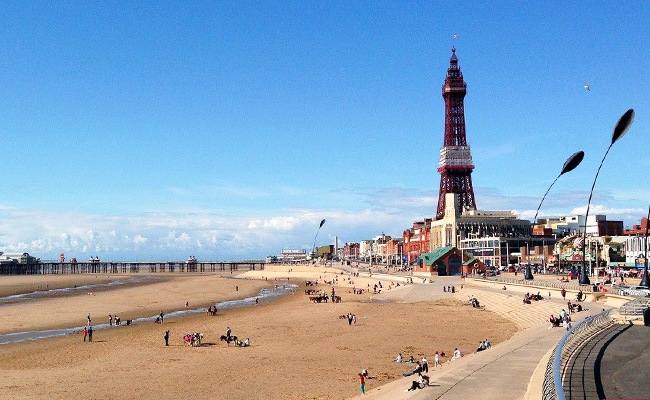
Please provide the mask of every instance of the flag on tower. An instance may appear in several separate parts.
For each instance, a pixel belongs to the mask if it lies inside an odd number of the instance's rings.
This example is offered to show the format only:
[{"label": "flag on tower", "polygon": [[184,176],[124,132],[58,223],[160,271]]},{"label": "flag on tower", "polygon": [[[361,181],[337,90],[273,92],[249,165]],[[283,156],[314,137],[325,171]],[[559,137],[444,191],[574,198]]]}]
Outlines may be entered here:
[{"label": "flag on tower", "polygon": [[455,39],[459,38],[459,35],[453,35],[454,40]]}]

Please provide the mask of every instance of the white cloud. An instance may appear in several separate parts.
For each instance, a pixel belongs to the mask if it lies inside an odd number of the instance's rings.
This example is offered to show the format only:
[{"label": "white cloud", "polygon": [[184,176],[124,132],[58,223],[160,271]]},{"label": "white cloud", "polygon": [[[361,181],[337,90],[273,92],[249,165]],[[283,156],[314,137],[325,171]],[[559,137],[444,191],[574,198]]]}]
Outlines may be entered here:
[{"label": "white cloud", "polygon": [[[162,212],[121,215],[110,215],[48,210],[28,210],[0,208],[0,251],[27,251],[42,259],[57,259],[60,253],[82,260],[96,255],[105,260],[136,259],[185,260],[190,254],[204,260],[219,260],[261,258],[271,254],[277,254],[283,248],[312,248],[320,219],[327,219],[317,238],[316,245],[330,244],[337,235],[341,243],[371,238],[382,232],[398,237],[415,222],[435,215],[438,194],[434,191],[394,187],[382,189],[344,189],[332,191],[335,198],[344,195],[355,208],[296,208],[273,210],[243,210],[240,215],[226,215],[217,211],[204,210],[181,213]],[[503,195],[498,188],[476,188],[477,202],[483,210],[513,210],[521,218],[532,219],[540,201],[539,197],[526,194]],[[597,193],[598,205],[591,205],[590,214],[606,214],[610,220],[624,220],[628,226],[639,221],[647,212],[635,202],[624,201],[604,191]],[[587,201],[585,192],[558,192],[547,197],[538,217],[566,215],[584,213],[586,207],[574,207]]]},{"label": "white cloud", "polygon": [[149,239],[138,234],[134,236],[133,242],[136,244],[145,244],[148,240]]}]

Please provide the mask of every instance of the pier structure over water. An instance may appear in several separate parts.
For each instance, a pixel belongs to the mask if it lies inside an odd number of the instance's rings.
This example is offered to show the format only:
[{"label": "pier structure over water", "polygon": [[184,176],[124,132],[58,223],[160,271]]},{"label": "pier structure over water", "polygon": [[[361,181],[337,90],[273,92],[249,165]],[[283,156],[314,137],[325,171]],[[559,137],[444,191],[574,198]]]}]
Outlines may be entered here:
[{"label": "pier structure over water", "polygon": [[0,264],[0,275],[43,274],[71,274],[94,273],[108,273],[112,274],[123,273],[149,273],[182,272],[199,273],[236,271],[263,270],[266,262],[258,260],[245,261],[207,262],[166,261],[146,262],[103,262],[95,261],[71,263],[67,262],[12,263]]}]

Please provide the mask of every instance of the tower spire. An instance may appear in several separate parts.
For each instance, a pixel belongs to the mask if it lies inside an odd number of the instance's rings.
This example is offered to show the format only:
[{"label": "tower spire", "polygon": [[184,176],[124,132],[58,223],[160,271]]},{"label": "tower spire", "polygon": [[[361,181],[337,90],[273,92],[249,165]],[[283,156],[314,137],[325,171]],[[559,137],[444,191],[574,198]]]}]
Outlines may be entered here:
[{"label": "tower spire", "polygon": [[464,209],[476,209],[475,200],[471,177],[471,173],[474,168],[470,150],[466,140],[464,112],[464,98],[466,94],[466,84],[459,66],[455,47],[452,47],[452,52],[445,82],[442,88],[442,93],[445,103],[445,121],[444,144],[440,151],[439,166],[438,170],[441,175],[438,205],[435,219],[443,219],[446,206],[446,194],[453,193],[458,195],[457,207],[456,212],[460,213]]}]

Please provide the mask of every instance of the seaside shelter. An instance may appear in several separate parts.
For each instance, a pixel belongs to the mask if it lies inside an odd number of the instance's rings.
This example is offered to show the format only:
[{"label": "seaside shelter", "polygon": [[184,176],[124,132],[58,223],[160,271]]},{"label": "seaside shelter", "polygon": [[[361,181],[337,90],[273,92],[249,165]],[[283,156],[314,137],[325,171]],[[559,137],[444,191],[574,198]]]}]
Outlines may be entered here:
[{"label": "seaside shelter", "polygon": [[419,258],[417,264],[414,268],[414,273],[423,274],[428,274],[442,276],[457,276],[463,274],[482,272],[486,270],[485,264],[478,259],[463,253],[456,247],[439,247],[428,253],[422,253]]}]

